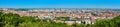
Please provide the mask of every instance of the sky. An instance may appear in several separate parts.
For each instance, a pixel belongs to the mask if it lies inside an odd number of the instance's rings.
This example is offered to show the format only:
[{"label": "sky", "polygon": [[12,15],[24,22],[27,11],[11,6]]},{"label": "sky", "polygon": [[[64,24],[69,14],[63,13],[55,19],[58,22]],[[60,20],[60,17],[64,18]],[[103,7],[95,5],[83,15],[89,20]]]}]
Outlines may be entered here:
[{"label": "sky", "polygon": [[0,8],[120,8],[120,0],[0,0]]}]

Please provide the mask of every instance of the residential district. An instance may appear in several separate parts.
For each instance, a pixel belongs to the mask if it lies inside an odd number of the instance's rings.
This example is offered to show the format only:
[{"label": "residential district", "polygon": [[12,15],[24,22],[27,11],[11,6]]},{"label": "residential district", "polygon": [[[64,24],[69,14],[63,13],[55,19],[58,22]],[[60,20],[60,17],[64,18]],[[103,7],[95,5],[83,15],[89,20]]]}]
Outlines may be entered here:
[{"label": "residential district", "polygon": [[[0,9],[4,11],[3,12],[7,13],[11,13],[20,15],[22,17],[23,16],[27,16],[38,17],[40,19],[49,19],[55,21],[57,23],[65,23],[69,25],[76,24],[94,24],[97,18],[98,19],[110,19],[119,15],[120,15],[120,11],[116,11],[108,9],[109,10],[100,9],[102,10],[98,9],[100,10],[96,9],[90,9],[86,8],[88,9],[84,8],[85,9],[79,8],[36,8],[38,9],[34,8],[33,9],[25,8],[21,9],[17,8],[2,8]],[[57,18],[57,17],[61,17],[62,18]],[[69,18],[64,18],[64,17],[68,17]]]}]

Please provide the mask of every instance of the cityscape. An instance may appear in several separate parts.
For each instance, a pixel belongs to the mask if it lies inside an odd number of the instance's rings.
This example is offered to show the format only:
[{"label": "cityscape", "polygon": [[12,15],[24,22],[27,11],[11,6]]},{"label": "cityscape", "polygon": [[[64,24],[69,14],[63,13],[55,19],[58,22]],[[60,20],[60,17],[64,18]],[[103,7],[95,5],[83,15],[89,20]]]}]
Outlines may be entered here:
[{"label": "cityscape", "polygon": [[[69,24],[67,25],[72,25],[76,23],[79,24],[94,24],[95,23],[97,19],[111,19],[115,17],[120,15],[120,10],[119,12],[120,9],[109,9],[105,10],[107,9],[95,8],[2,8],[0,9],[4,11],[1,12],[7,13],[11,13],[20,15],[22,17],[23,16],[27,16],[38,17],[40,19],[49,19],[57,23],[57,22],[64,23]],[[92,10],[91,11],[91,9],[92,9]],[[100,10],[97,10],[98,9]],[[59,18],[60,17],[62,18]],[[65,18],[66,17],[68,18]]]},{"label": "cityscape", "polygon": [[0,27],[120,27],[120,0],[0,0]]}]

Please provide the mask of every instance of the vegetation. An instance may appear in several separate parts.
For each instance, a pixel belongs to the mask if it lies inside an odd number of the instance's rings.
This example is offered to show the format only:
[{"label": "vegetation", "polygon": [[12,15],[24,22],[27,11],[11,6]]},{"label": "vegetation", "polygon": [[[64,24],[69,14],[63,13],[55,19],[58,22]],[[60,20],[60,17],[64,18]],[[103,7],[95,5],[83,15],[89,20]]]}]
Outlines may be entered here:
[{"label": "vegetation", "polygon": [[[63,23],[56,23],[51,20],[48,21],[44,19],[39,19],[36,17],[25,16],[21,17],[19,15],[10,13],[7,14],[0,12],[0,27],[120,27],[120,16],[118,16],[112,19],[108,20],[97,20],[97,22],[96,23],[91,25],[87,24],[88,25],[82,24],[77,24],[71,25],[67,25]],[[62,16],[62,18],[63,18],[63,17]]]},{"label": "vegetation", "polygon": [[0,12],[0,27],[69,27],[69,26],[63,23],[56,23],[50,20],[49,23],[47,20],[43,19],[39,19],[36,17],[25,16],[21,17],[19,15],[10,13],[7,14]]},{"label": "vegetation", "polygon": [[54,17],[58,19],[56,20],[60,20],[63,19],[67,20],[71,17],[66,17],[60,16],[62,17]]}]

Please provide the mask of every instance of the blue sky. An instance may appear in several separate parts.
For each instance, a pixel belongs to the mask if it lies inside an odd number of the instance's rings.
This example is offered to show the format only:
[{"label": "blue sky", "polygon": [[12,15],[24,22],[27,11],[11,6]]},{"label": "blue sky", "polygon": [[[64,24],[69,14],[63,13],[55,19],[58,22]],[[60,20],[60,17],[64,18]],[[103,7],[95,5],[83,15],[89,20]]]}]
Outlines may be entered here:
[{"label": "blue sky", "polygon": [[120,0],[0,0],[0,8],[120,8]]}]

